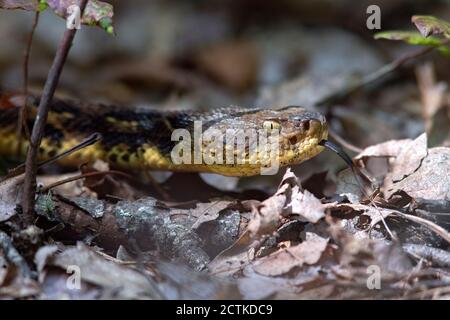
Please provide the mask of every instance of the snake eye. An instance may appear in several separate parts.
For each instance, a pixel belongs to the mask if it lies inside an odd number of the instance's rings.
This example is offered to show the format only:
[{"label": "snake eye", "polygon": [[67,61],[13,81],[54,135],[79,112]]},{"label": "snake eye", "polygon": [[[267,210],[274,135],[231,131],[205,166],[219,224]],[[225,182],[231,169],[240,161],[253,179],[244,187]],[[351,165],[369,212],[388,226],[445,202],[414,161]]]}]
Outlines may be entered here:
[{"label": "snake eye", "polygon": [[276,121],[267,120],[263,122],[263,128],[267,130],[278,129],[280,129],[280,123]]}]

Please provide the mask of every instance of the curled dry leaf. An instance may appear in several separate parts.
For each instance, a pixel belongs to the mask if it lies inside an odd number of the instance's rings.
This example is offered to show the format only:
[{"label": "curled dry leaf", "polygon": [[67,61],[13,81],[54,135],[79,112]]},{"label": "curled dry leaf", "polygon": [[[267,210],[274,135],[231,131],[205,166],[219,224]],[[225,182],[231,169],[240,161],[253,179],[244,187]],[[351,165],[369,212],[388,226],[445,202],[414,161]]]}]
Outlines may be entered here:
[{"label": "curled dry leaf", "polygon": [[442,35],[447,38],[450,38],[450,23],[432,16],[427,16],[417,15],[412,17],[412,21],[416,26],[420,32],[424,37],[428,37],[430,35]]},{"label": "curled dry leaf", "polygon": [[271,197],[262,202],[254,201],[247,201],[247,206],[252,207],[252,217],[249,222],[246,229],[232,246],[223,251],[210,263],[209,268],[212,272],[216,272],[225,273],[234,272],[240,269],[251,260],[247,251],[253,250],[257,248],[266,240],[268,236],[277,230],[282,218],[290,216],[299,217],[299,220],[315,223],[324,217],[327,206],[323,204],[308,191],[302,191],[297,178],[293,172],[288,168],[276,193]]},{"label": "curled dry leaf", "polygon": [[[355,213],[359,213],[366,216],[370,218],[368,225],[372,227],[379,223],[383,219],[381,218],[386,218],[390,215],[394,213],[392,210],[383,208],[377,208],[370,206],[362,204],[356,203],[340,203],[342,204],[337,204],[332,208],[348,212]],[[367,236],[364,230],[364,237]]]},{"label": "curled dry leaf", "polygon": [[305,241],[298,245],[281,250],[263,258],[254,264],[253,268],[257,273],[268,276],[276,276],[284,274],[296,267],[300,267],[304,264],[312,265],[318,262],[323,252],[326,248],[328,243],[328,239],[323,238],[313,233],[307,232]]},{"label": "curled dry leaf", "polygon": [[196,220],[192,226],[192,229],[197,229],[204,223],[215,220],[219,217],[219,213],[226,208],[230,207],[231,202],[229,201],[218,200],[211,203],[197,203],[196,209],[189,210],[189,212]]},{"label": "curled dry leaf", "polygon": [[356,180],[354,174],[351,169],[346,169],[338,173],[337,179],[336,194],[339,194],[340,196],[344,196],[352,203],[358,204],[363,194],[361,190],[360,186]]},{"label": "curled dry leaf", "polygon": [[229,281],[223,281],[205,273],[201,273],[195,272],[183,265],[164,262],[159,262],[156,266],[158,273],[160,290],[165,299],[174,300],[182,300],[186,299],[190,300],[227,299],[236,299],[240,298],[238,291],[234,284]]},{"label": "curled dry leaf", "polygon": [[432,200],[444,200],[448,201],[450,198],[449,178],[450,160],[450,149],[443,147],[427,149],[427,135],[424,133],[414,140],[407,139],[401,140],[393,140],[366,148],[362,153],[355,157],[355,159],[364,160],[371,157],[387,157],[392,158],[390,172],[385,176],[382,189],[387,200],[395,193],[399,191],[404,191],[411,197]]},{"label": "curled dry leaf", "polygon": [[0,222],[6,221],[16,214],[15,207],[16,209],[16,204],[20,201],[21,197],[21,192],[23,181],[23,175],[11,178],[7,180],[0,181]]},{"label": "curled dry leaf", "polygon": [[[42,11],[49,7],[58,15],[65,19],[70,15],[74,13],[74,11],[70,9],[71,6],[79,4],[80,0],[48,0],[44,1],[32,0],[0,0],[0,8],[5,9],[20,9],[30,11]],[[83,24],[90,25],[100,26],[106,31],[111,34],[114,32],[113,21],[113,16],[114,14],[112,5],[106,2],[95,0],[90,0],[87,5],[81,21]]]},{"label": "curled dry leaf", "polygon": [[[71,6],[79,4],[80,0],[48,0],[44,1],[32,0],[0,0],[0,8],[5,9],[20,9],[30,11],[42,11],[49,7],[59,16],[65,19],[75,12],[71,8]],[[113,17],[114,14],[112,5],[106,2],[95,0],[89,0],[80,23],[88,25],[102,27],[107,33],[114,34]]]},{"label": "curled dry leaf", "polygon": [[440,147],[430,149],[427,156],[423,160],[419,169],[415,172],[401,181],[388,185],[390,187],[386,189],[386,197],[390,197],[394,193],[400,190],[404,191],[410,196],[414,198],[418,198],[430,200],[441,200],[450,201],[450,177],[449,173],[450,167],[450,148]]},{"label": "curled dry leaf", "polygon": [[368,147],[359,154],[353,159],[359,160],[370,157],[395,157],[406,147],[414,140],[408,139],[403,139],[401,140],[392,140],[388,141]]},{"label": "curled dry leaf", "polygon": [[76,247],[68,247],[60,253],[54,254],[52,258],[48,258],[48,254],[51,254],[53,250],[44,254],[47,265],[59,267],[65,270],[70,266],[78,266],[80,275],[82,280],[100,287],[107,292],[112,292],[116,291],[119,296],[115,298],[133,299],[160,298],[159,293],[156,288],[156,284],[154,284],[150,278],[135,270],[106,259],[81,243],[78,243]]},{"label": "curled dry leaf", "polygon": [[292,196],[290,207],[291,205],[291,214],[298,215],[300,218],[300,220],[313,223],[317,222],[325,216],[325,205],[311,193],[305,189],[301,193],[299,186],[294,186]]},{"label": "curled dry leaf", "polygon": [[399,181],[407,177],[416,171],[420,167],[422,160],[426,157],[427,153],[427,137],[426,133],[424,133],[407,145],[400,153],[396,158],[391,170],[390,179],[394,182]]},{"label": "curled dry leaf", "polygon": [[297,185],[297,178],[293,172],[288,168],[276,193],[271,197],[262,202],[253,208],[253,216],[248,225],[248,229],[252,236],[268,234],[275,231],[281,219],[286,212],[284,209],[289,203],[289,198],[291,194],[292,187]]},{"label": "curled dry leaf", "polygon": [[294,295],[290,297],[296,299],[300,286],[313,282],[321,276],[320,274],[321,268],[320,266],[313,266],[306,268],[293,277],[277,277],[265,276],[258,273],[249,265],[242,270],[243,277],[238,280],[238,284],[239,290],[244,299],[266,299],[270,297],[273,298],[276,293],[276,300],[279,296],[282,300],[284,295],[289,294]]},{"label": "curled dry leaf", "polygon": [[41,283],[43,282],[45,275],[45,266],[46,266],[48,262],[58,250],[58,247],[55,245],[49,245],[39,248],[39,249],[36,253],[34,259],[35,265],[36,263],[37,270],[39,274],[38,278]]},{"label": "curled dry leaf", "polygon": [[382,274],[391,273],[403,274],[411,270],[411,263],[403,251],[399,243],[393,242],[387,242],[383,239],[378,239],[360,238],[345,232],[339,225],[333,224],[330,229],[331,236],[338,246],[339,256],[339,267],[334,267],[333,269],[343,275],[347,278],[356,281],[355,277],[358,277],[358,266],[363,267],[363,272],[364,284],[366,283],[367,277],[367,267],[371,265],[375,265],[379,267]]},{"label": "curled dry leaf", "polygon": [[[112,34],[114,32],[113,21],[113,16],[114,14],[112,5],[106,2],[94,0],[87,1],[88,2],[81,21],[83,24],[99,26],[103,28],[107,32]],[[49,7],[58,15],[66,19],[72,12],[69,8],[74,5],[78,5],[80,0],[46,0]]]},{"label": "curled dry leaf", "polygon": [[366,149],[354,158],[362,160],[372,157],[392,157],[390,171],[385,177],[382,189],[387,199],[400,190],[404,191],[410,196],[414,198],[420,198],[434,200],[444,200],[449,199],[450,188],[447,177],[450,166],[449,159],[449,148],[427,148],[427,135],[424,133],[414,140],[393,140],[370,147]]},{"label": "curled dry leaf", "polygon": [[262,202],[254,208],[254,215],[248,226],[248,229],[252,235],[263,234],[267,234],[275,231],[282,217],[286,217],[292,215],[298,216],[301,220],[315,223],[325,216],[325,206],[312,194],[306,190],[302,190],[297,178],[293,172],[288,168],[276,193],[271,197]]}]

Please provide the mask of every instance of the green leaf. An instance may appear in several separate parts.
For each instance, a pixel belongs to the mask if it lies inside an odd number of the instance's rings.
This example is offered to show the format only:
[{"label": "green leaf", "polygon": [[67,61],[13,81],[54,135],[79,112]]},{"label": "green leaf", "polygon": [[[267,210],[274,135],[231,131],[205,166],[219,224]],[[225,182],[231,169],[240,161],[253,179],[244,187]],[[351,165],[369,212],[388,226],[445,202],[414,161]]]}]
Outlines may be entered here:
[{"label": "green leaf", "polygon": [[39,3],[37,10],[37,11],[41,12],[48,8],[48,5],[45,0],[40,0]]},{"label": "green leaf", "polygon": [[442,35],[447,38],[450,38],[450,23],[432,16],[423,16],[417,15],[412,17],[412,21],[416,26],[420,32],[424,37],[428,37],[430,35]]},{"label": "green leaf", "polygon": [[427,37],[423,37],[419,32],[409,31],[387,31],[374,34],[374,39],[400,40],[412,45],[419,45],[436,47],[441,54],[446,57],[450,57],[450,48],[447,47],[444,39],[431,36]]},{"label": "green leaf", "polygon": [[443,43],[442,39],[434,37],[426,37],[422,36],[419,32],[409,31],[385,31],[374,34],[374,38],[376,39],[399,40],[403,41],[409,44],[416,45],[435,46],[439,46]]},{"label": "green leaf", "polygon": [[440,46],[442,47],[438,47],[437,50],[444,56],[448,58],[450,58],[450,48],[449,48],[446,46]]}]

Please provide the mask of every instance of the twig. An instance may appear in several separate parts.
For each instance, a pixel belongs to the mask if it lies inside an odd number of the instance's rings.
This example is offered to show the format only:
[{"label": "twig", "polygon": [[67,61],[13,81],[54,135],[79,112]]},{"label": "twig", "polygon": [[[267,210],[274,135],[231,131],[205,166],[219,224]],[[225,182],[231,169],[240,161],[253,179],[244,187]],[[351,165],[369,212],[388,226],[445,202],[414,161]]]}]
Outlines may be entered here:
[{"label": "twig", "polygon": [[[84,148],[89,146],[95,143],[101,139],[101,135],[98,133],[94,133],[85,140],[79,144],[65,151],[37,164],[38,169],[48,164],[52,163],[77,151]],[[0,179],[0,182],[2,182],[17,176],[25,172],[25,164],[22,164],[10,170],[9,170],[7,175]]]},{"label": "twig", "polygon": [[142,172],[143,171],[145,176],[153,188],[155,188],[156,192],[161,196],[163,197],[164,201],[170,201],[171,199],[170,195],[165,191],[162,187],[145,168],[142,168]]},{"label": "twig", "polygon": [[[325,97],[318,102],[317,101],[317,105],[327,105],[335,101],[340,100],[350,95],[356,91],[376,81],[390,73],[394,71],[405,64],[410,61],[418,58],[427,54],[438,47],[432,47],[428,46],[415,51],[404,55],[395,60],[390,63],[385,65],[379,69],[374,72],[367,75],[360,81],[356,83],[351,84],[347,87],[331,94]],[[450,39],[442,40],[441,46],[447,45],[450,41]]]},{"label": "twig", "polygon": [[44,161],[38,163],[38,166],[41,167],[54,162],[67,156],[68,156],[73,153],[89,146],[101,140],[102,138],[101,134],[99,133],[93,133],[87,138],[83,141],[77,145],[51,158]]},{"label": "twig", "polygon": [[18,123],[18,128],[17,134],[18,136],[19,146],[17,149],[19,153],[21,149],[23,129],[28,140],[30,136],[29,129],[27,125],[27,117],[28,89],[29,62],[32,45],[34,34],[39,21],[39,11],[36,11],[35,14],[33,24],[30,32],[28,36],[27,45],[25,52],[23,64],[23,93],[25,98],[19,114]]},{"label": "twig", "polygon": [[109,171],[91,172],[90,172],[74,176],[58,181],[47,186],[40,191],[44,193],[58,186],[71,182],[85,178],[89,177],[98,176],[109,175],[107,174],[116,175],[120,175],[127,178],[132,179],[133,177],[123,172],[112,170]]},{"label": "twig", "polygon": [[356,153],[360,153],[364,150],[348,142],[342,137],[339,135],[333,130],[332,131],[330,127],[328,130],[331,137],[337,142],[345,148]]},{"label": "twig", "polygon": [[393,213],[406,219],[425,226],[427,227],[441,237],[450,244],[450,232],[449,232],[442,227],[430,221],[414,215],[406,214],[396,210],[392,210],[392,214]]},{"label": "twig", "polygon": [[415,244],[411,243],[407,243],[402,246],[405,252],[412,256],[417,256],[422,259],[425,259],[432,262],[434,265],[438,265],[440,267],[446,268],[450,267],[450,252],[440,249],[423,245]]},{"label": "twig", "polygon": [[[67,30],[58,48],[46,81],[31,135],[25,164],[26,170],[22,203],[23,211],[23,222],[25,226],[33,223],[34,210],[36,186],[37,164],[37,157],[38,151],[44,132],[50,104],[52,100],[65,62],[77,30],[77,28]],[[80,10],[82,16],[88,0],[80,0]]]}]

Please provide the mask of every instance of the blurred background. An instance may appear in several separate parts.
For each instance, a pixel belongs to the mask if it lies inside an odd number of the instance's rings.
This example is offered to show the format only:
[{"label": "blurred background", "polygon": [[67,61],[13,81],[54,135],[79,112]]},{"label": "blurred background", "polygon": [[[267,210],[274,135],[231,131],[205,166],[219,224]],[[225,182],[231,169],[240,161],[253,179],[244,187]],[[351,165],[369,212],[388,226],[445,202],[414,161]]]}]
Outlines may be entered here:
[{"label": "blurred background", "polygon": [[[300,105],[319,110],[327,115],[333,130],[350,143],[362,148],[391,139],[414,138],[427,129],[431,145],[450,145],[448,133],[450,97],[446,93],[439,124],[425,117],[424,81],[430,81],[445,90],[450,78],[450,60],[433,53],[343,98],[335,98],[339,93],[391,61],[419,48],[397,42],[372,39],[376,31],[396,29],[415,30],[410,17],[415,14],[432,15],[450,21],[450,2],[446,0],[419,0],[349,1],[318,0],[312,1],[276,0],[186,0],[182,1],[168,0],[134,1],[108,1],[114,5],[116,36],[111,36],[99,28],[83,26],[77,35],[58,88],[58,95],[91,101],[125,105],[146,105],[160,109],[191,108],[203,109],[232,105],[274,108],[289,105]],[[27,36],[32,25],[34,14],[29,12],[0,10],[0,87],[18,91],[22,86],[22,65]],[[30,62],[30,89],[36,93],[41,90],[58,43],[65,29],[65,21],[47,10],[41,14],[33,45]],[[328,170],[328,180],[345,165],[335,156],[325,152],[295,169],[306,183],[312,175],[316,184],[321,173]],[[268,192],[276,187],[279,177],[263,177],[238,180],[206,176],[206,180],[218,187],[227,190],[257,186]],[[366,25],[368,6],[374,4],[381,8],[381,30],[369,30]]]}]

